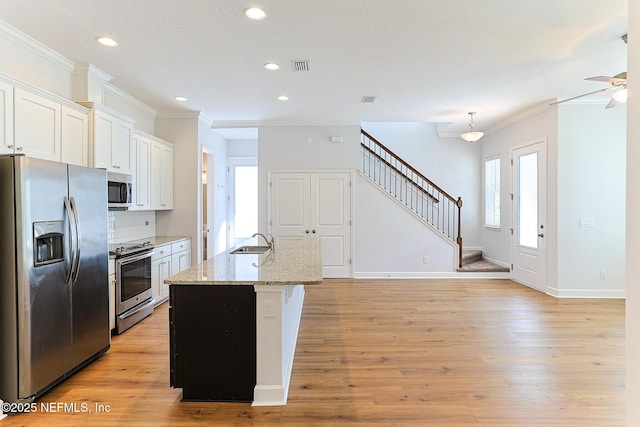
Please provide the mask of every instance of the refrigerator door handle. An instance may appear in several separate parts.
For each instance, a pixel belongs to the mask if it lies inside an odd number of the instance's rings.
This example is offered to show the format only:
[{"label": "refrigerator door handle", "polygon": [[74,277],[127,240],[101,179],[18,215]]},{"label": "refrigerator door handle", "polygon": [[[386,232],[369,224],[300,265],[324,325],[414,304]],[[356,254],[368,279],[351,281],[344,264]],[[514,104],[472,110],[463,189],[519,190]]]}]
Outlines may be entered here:
[{"label": "refrigerator door handle", "polygon": [[71,210],[73,211],[75,228],[76,243],[75,246],[75,255],[74,270],[72,274],[72,283],[75,283],[77,281],[80,267],[80,245],[81,237],[80,224],[80,220],[75,201],[74,196],[70,196],[70,202]]},{"label": "refrigerator door handle", "polygon": [[68,242],[69,250],[69,268],[67,272],[65,281],[68,285],[72,283],[72,273],[74,268],[75,252],[75,246],[73,240],[74,237],[73,220],[74,219],[69,199],[65,195],[64,202],[65,208],[68,220],[69,228]]}]

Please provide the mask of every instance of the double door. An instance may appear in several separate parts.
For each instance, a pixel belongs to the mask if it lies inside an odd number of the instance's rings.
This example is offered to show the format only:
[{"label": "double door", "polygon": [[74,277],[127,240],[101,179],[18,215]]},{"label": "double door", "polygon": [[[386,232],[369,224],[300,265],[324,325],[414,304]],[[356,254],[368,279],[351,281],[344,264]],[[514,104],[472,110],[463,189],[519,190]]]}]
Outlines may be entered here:
[{"label": "double door", "polygon": [[[0,251],[3,262],[0,272],[0,312],[5,313],[0,339],[1,359],[6,362],[0,368],[0,394],[9,401],[28,398],[43,391],[50,385],[110,345],[108,318],[108,272],[106,194],[95,189],[104,187],[105,171],[22,157],[0,159],[0,175],[8,179],[7,168],[12,161],[15,180],[15,188],[3,187],[0,207],[10,213],[1,229],[8,246]],[[9,390],[8,384],[13,384],[18,388]]]},{"label": "double door", "polygon": [[323,277],[328,278],[342,278],[351,276],[351,172],[272,172],[270,176],[270,231],[278,240],[289,239],[298,239],[308,236],[316,236],[320,239],[323,268]]}]

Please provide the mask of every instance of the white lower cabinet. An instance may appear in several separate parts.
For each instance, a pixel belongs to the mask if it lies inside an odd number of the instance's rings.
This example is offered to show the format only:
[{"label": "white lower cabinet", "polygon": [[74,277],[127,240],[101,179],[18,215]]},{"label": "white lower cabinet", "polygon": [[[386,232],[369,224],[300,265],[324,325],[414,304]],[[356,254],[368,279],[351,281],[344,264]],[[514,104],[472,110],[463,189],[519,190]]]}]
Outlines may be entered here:
[{"label": "white lower cabinet", "polygon": [[115,329],[116,325],[116,284],[115,263],[115,259],[110,259],[108,268],[109,276],[109,320],[110,330]]},{"label": "white lower cabinet", "polygon": [[168,285],[163,281],[171,275],[171,263],[172,259],[171,252],[171,244],[154,247],[154,253],[152,256],[152,276],[151,274],[152,281],[153,297],[154,295],[156,306],[168,299],[169,294],[168,289]]},{"label": "white lower cabinet", "polygon": [[172,244],[172,268],[171,275],[174,275],[191,267],[191,253],[190,246],[191,240],[189,239]]},{"label": "white lower cabinet", "polygon": [[164,283],[165,279],[186,269],[191,267],[191,239],[185,239],[154,247],[152,258],[152,285],[156,306],[169,299],[169,285]]}]

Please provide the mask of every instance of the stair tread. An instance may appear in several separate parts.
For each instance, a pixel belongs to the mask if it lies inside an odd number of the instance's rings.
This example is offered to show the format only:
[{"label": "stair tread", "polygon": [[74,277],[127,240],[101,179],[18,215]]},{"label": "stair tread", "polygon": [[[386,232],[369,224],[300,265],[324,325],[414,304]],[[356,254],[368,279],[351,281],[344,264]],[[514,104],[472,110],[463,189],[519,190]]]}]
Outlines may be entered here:
[{"label": "stair tread", "polygon": [[465,264],[462,267],[457,269],[458,272],[508,272],[511,270],[507,267],[504,267],[493,263],[484,259],[481,259],[476,261]]}]

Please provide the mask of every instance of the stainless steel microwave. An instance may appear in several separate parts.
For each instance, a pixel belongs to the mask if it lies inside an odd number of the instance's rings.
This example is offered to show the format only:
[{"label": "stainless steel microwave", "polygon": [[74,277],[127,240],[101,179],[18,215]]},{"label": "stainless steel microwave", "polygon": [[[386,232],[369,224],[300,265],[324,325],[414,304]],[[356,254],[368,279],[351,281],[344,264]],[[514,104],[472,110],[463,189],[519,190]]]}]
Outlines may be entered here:
[{"label": "stainless steel microwave", "polygon": [[108,208],[122,208],[126,209],[130,207],[132,203],[132,179],[130,175],[112,172],[107,172],[107,178]]}]

